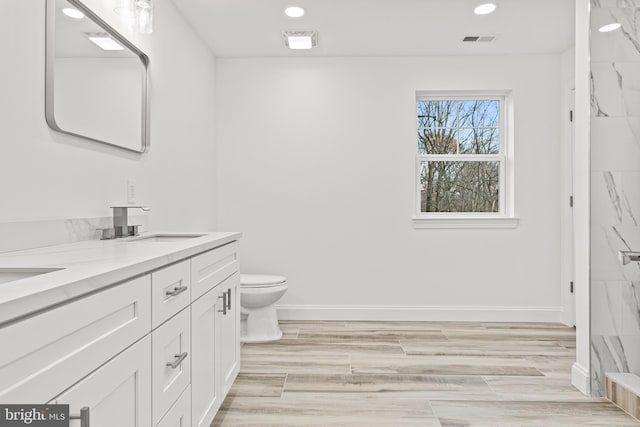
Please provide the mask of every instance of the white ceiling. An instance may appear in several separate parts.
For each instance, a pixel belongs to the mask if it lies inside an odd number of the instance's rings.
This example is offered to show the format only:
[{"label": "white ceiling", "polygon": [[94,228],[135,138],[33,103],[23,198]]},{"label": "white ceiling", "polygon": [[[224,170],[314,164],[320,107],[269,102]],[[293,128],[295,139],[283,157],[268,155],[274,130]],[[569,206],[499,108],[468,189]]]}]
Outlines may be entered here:
[{"label": "white ceiling", "polygon": [[[572,46],[574,38],[574,0],[493,0],[499,7],[492,15],[478,16],[473,13],[473,8],[485,0],[172,0],[206,42],[217,57],[294,56],[385,56],[410,55],[487,55],[559,53]],[[318,30],[318,46],[310,51],[291,51],[283,45],[281,33],[285,30]],[[497,35],[495,41],[488,43],[464,43],[460,40],[466,35]],[[308,11],[304,17],[296,19],[286,17],[282,10],[291,5],[302,6]]]}]

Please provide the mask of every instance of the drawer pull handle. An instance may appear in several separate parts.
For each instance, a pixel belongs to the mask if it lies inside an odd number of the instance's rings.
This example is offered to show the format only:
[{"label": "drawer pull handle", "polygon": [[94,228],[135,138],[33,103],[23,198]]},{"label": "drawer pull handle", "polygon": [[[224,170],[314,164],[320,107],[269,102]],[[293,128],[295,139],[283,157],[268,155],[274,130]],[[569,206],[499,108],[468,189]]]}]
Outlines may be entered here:
[{"label": "drawer pull handle", "polygon": [[227,292],[228,296],[227,297],[227,309],[230,310],[231,310],[231,288],[229,288]]},{"label": "drawer pull handle", "polygon": [[186,286],[182,286],[184,287],[175,287],[174,290],[170,291],[166,291],[165,295],[173,297],[178,295],[183,292],[187,291],[188,287]]},{"label": "drawer pull handle", "polygon": [[80,420],[80,426],[83,427],[90,427],[90,408],[88,407],[82,407],[79,415],[70,415],[69,418],[71,420]]},{"label": "drawer pull handle", "polygon": [[221,297],[223,300],[222,306],[222,310],[218,310],[218,312],[224,313],[222,314],[225,315],[227,314],[227,293],[225,292],[223,292],[222,296],[217,297],[220,299]]},{"label": "drawer pull handle", "polygon": [[171,369],[176,369],[186,358],[188,355],[187,351],[175,356],[176,359],[172,362],[168,362],[167,361],[166,366],[173,368]]}]

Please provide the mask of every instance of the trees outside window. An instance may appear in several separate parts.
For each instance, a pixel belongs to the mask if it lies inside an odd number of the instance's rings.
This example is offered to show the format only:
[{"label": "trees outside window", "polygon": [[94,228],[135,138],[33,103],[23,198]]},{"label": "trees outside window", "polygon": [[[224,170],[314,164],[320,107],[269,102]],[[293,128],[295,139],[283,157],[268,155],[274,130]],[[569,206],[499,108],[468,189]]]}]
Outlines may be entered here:
[{"label": "trees outside window", "polygon": [[494,215],[505,214],[505,175],[506,161],[504,137],[504,96],[474,97],[440,97],[418,96],[417,101],[417,144],[418,215],[423,215],[448,213]]}]

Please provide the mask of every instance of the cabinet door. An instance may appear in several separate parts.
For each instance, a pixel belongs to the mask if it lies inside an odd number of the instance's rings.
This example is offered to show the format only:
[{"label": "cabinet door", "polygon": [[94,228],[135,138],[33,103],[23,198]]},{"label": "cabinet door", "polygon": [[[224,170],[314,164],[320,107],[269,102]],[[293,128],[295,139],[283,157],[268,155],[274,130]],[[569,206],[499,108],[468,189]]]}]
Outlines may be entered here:
[{"label": "cabinet door", "polygon": [[222,397],[226,396],[238,374],[240,367],[240,291],[239,273],[236,273],[221,283],[216,289],[227,293],[227,307],[226,314],[223,315],[219,323],[218,340],[217,346],[220,351],[220,379],[222,382]]},{"label": "cabinet door", "polygon": [[154,426],[161,419],[182,393],[189,384],[191,379],[190,308],[182,311],[152,332],[152,386],[153,420]]},{"label": "cabinet door", "polygon": [[[147,336],[69,389],[51,402],[70,405],[70,415],[79,414],[82,407],[88,407],[90,412],[90,427],[151,427],[151,336]],[[80,420],[72,420],[69,427],[81,427]]]},{"label": "cabinet door", "polygon": [[222,402],[220,386],[218,351],[216,340],[216,335],[223,305],[222,293],[217,287],[204,294],[200,299],[192,302],[191,313],[191,344],[192,382],[191,386],[192,392],[192,427],[209,427]]}]

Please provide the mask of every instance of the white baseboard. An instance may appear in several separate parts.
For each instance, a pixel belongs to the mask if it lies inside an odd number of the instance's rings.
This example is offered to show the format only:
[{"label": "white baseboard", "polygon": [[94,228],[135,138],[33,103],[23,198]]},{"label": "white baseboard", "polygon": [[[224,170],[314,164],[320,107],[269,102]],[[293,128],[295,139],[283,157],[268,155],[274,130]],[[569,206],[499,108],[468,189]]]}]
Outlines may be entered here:
[{"label": "white baseboard", "polygon": [[356,306],[300,305],[277,305],[278,319],[285,320],[349,320],[372,321],[481,321],[512,322],[560,322],[562,318],[562,307],[532,307],[484,306],[368,306],[360,305]]},{"label": "white baseboard", "polygon": [[577,362],[572,365],[571,375],[572,385],[578,389],[579,391],[588,396],[590,395],[590,380],[589,371]]}]

